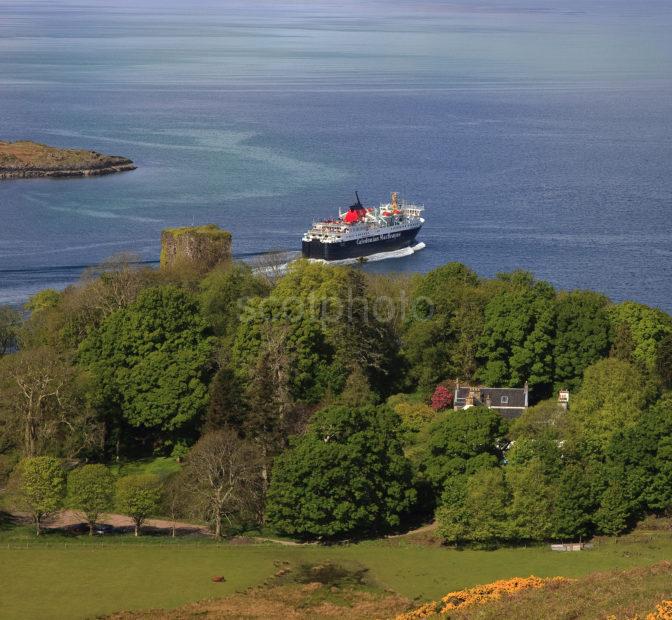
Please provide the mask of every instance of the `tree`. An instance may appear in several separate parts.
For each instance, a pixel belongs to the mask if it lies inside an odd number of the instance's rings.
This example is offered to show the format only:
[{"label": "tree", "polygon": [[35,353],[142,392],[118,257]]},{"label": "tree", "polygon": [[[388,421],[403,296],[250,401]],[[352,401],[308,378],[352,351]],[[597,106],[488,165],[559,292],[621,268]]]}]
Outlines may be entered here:
[{"label": "tree", "polygon": [[59,460],[53,457],[42,456],[23,458],[12,475],[11,491],[17,508],[29,511],[35,524],[37,536],[41,534],[43,520],[57,511],[62,506],[65,494],[65,477],[63,469]]},{"label": "tree", "polygon": [[672,389],[672,333],[663,337],[658,344],[656,355],[655,368],[657,374],[662,384],[665,389]]},{"label": "tree", "polygon": [[501,441],[506,431],[506,423],[499,413],[488,408],[475,407],[467,410],[449,411],[430,427],[424,453],[421,459],[421,470],[432,485],[436,494],[440,495],[451,478],[458,475],[469,475],[484,467],[488,468],[496,466],[502,460]]},{"label": "tree", "polygon": [[216,538],[221,538],[223,530],[223,522],[233,525],[236,519],[242,520],[250,515],[256,516],[259,512],[262,488],[262,462],[259,451],[252,442],[241,439],[235,431],[228,429],[213,432],[203,435],[190,451],[185,467],[180,479],[182,488],[189,497],[192,511],[212,524],[214,534]]},{"label": "tree", "polygon": [[26,305],[31,314],[21,332],[22,346],[52,346],[61,351],[68,349],[76,349],[84,338],[100,325],[103,320],[113,312],[128,305],[133,302],[141,290],[160,277],[156,270],[137,267],[137,258],[130,255],[120,255],[106,260],[100,265],[85,271],[79,282],[66,288],[62,293],[48,289],[33,296]]},{"label": "tree", "polygon": [[67,482],[69,506],[79,511],[84,515],[89,526],[89,535],[93,535],[94,527],[102,513],[109,510],[112,506],[114,494],[114,477],[108,468],[101,464],[87,464],[70,472]]},{"label": "tree", "polygon": [[227,427],[236,429],[240,434],[244,434],[245,421],[247,410],[244,385],[240,376],[229,366],[223,366],[218,370],[210,384],[209,390],[210,394],[208,410],[206,415],[204,427],[207,431],[221,429]]},{"label": "tree", "polygon": [[556,303],[556,335],[554,349],[555,371],[555,389],[566,388],[573,390],[579,387],[585,369],[607,355],[611,346],[610,323],[607,307],[610,301],[604,296],[590,291],[574,291],[560,294]]},{"label": "tree", "polygon": [[18,311],[8,306],[0,306],[0,357],[9,352],[15,346],[18,329],[21,322],[21,317]]},{"label": "tree", "polygon": [[40,347],[6,356],[0,360],[0,426],[5,439],[19,448],[24,456],[35,456],[48,452],[72,456],[97,445],[101,435],[100,425],[89,405],[86,393],[87,387],[76,369],[49,347]]},{"label": "tree", "polygon": [[652,396],[651,387],[642,373],[629,363],[613,358],[607,358],[594,364],[586,369],[581,389],[574,398],[569,414],[580,426],[583,436],[597,449],[601,451],[605,450],[614,433],[635,426]]},{"label": "tree", "polygon": [[208,387],[214,343],[205,321],[201,318],[198,304],[192,295],[173,286],[164,286],[144,289],[133,303],[110,314],[82,343],[79,350],[79,362],[91,371],[96,381],[99,407],[113,416],[117,410],[131,426],[150,430],[159,435],[169,433],[173,436],[195,426],[205,412],[208,401]]},{"label": "tree", "polygon": [[344,388],[338,399],[339,403],[351,407],[356,407],[370,405],[375,405],[379,402],[379,398],[371,388],[368,380],[364,373],[359,367],[355,367],[347,377]]},{"label": "tree", "polygon": [[617,535],[623,533],[628,527],[633,516],[632,507],[630,500],[624,488],[620,482],[616,481],[607,487],[602,496],[599,507],[596,512],[594,518],[596,524],[599,532],[606,535]]},{"label": "tree", "polygon": [[477,471],[467,479],[462,501],[458,498],[451,503],[445,501],[437,512],[438,530],[446,542],[457,543],[473,543],[490,547],[511,537],[511,533],[508,520],[508,508],[510,501],[510,491],[501,467],[487,467]]},{"label": "tree", "polygon": [[642,511],[666,513],[672,506],[672,397],[669,393],[645,411],[635,426],[615,433],[606,450],[605,463],[608,478],[613,482],[617,481],[630,501],[629,511],[633,514]]},{"label": "tree", "polygon": [[660,341],[672,332],[672,317],[660,310],[630,301],[628,301],[612,306],[609,310],[610,319],[615,330],[625,330],[631,341],[631,360],[645,370],[651,372],[655,370],[657,349]]},{"label": "tree", "polygon": [[200,283],[200,298],[205,319],[212,325],[215,334],[227,340],[233,337],[237,328],[242,308],[241,304],[252,297],[265,297],[269,291],[268,283],[255,275],[250,267],[243,263],[232,263],[213,269]]},{"label": "tree", "polygon": [[572,424],[573,420],[562,407],[560,407],[556,399],[549,399],[538,403],[525,411],[511,423],[509,437],[514,440],[525,438],[529,439],[542,438],[550,438],[558,440],[565,440],[573,433]]},{"label": "tree", "polygon": [[179,471],[171,475],[164,480],[161,488],[160,511],[171,519],[171,537],[176,538],[177,521],[182,515],[193,514],[193,508],[190,495],[184,487],[184,479],[183,472]]},{"label": "tree", "polygon": [[535,457],[524,464],[518,465],[509,465],[506,470],[506,480],[511,490],[511,503],[508,508],[509,518],[511,522],[511,535],[520,540],[545,540],[551,537],[554,529],[553,514],[556,493],[556,489],[541,460]]},{"label": "tree", "polygon": [[444,386],[440,385],[436,387],[436,388],[431,398],[431,406],[434,411],[441,411],[451,406],[453,401],[453,393]]},{"label": "tree", "polygon": [[[297,261],[291,264],[286,275],[278,281],[272,295],[275,303],[286,309],[291,307],[296,314],[313,319],[318,323],[324,341],[333,353],[333,364],[341,370],[343,382],[348,372],[360,367],[366,376],[372,389],[379,395],[388,396],[401,374],[398,341],[393,330],[395,307],[390,308],[391,298],[372,299],[367,289],[367,277],[359,270],[343,267],[336,267],[305,261]],[[332,373],[331,379],[333,386],[336,373]],[[340,383],[338,392],[344,384]]]},{"label": "tree", "polygon": [[427,390],[448,377],[472,378],[477,370],[477,350],[483,327],[486,298],[476,273],[459,263],[449,263],[427,274],[419,280],[413,294],[413,312],[409,317],[403,336],[402,352],[410,365],[410,373],[423,390]]},{"label": "tree", "polygon": [[400,417],[403,430],[416,434],[436,420],[436,413],[432,408],[423,402],[419,402],[409,397],[405,394],[399,394],[388,398],[387,403]]},{"label": "tree", "polygon": [[450,478],[444,489],[441,499],[441,503],[436,510],[435,519],[438,525],[438,533],[446,544],[461,545],[469,540],[469,531],[468,516],[465,505],[468,475],[457,475]]},{"label": "tree", "polygon": [[275,459],[266,507],[268,523],[280,532],[298,537],[335,539],[384,532],[399,526],[415,504],[416,495],[412,482],[411,465],[404,456],[399,436],[400,419],[388,408],[371,406],[355,408],[336,406],[317,412],[304,436],[298,437],[290,448]]},{"label": "tree", "polygon": [[262,366],[268,375],[264,380],[264,388],[269,397],[277,399],[286,405],[291,401],[316,402],[322,398],[329,384],[331,365],[334,353],[333,348],[326,342],[324,334],[317,319],[304,312],[300,306],[291,302],[286,303],[276,297],[264,299],[254,299],[247,304],[245,313],[241,318],[232,353],[233,362],[248,385],[259,380],[259,372]]},{"label": "tree", "polygon": [[505,453],[506,462],[510,469],[523,468],[533,465],[538,465],[547,479],[557,479],[566,464],[567,458],[565,441],[558,441],[551,433],[536,437],[520,436],[511,442]]},{"label": "tree", "polygon": [[668,512],[672,507],[672,395],[668,394],[647,411],[641,420],[643,444],[650,453],[650,460],[642,458],[640,462],[650,463],[643,496],[644,504],[649,510],[660,512]]},{"label": "tree", "polygon": [[564,468],[559,477],[556,497],[552,516],[553,520],[554,537],[561,539],[587,537],[592,531],[592,517],[600,497],[595,493],[594,474],[594,467],[587,469],[583,463],[570,463]]},{"label": "tree", "polygon": [[119,511],[131,517],[134,523],[134,536],[139,536],[143,524],[150,515],[156,513],[160,505],[161,493],[159,476],[148,474],[126,476],[118,479],[116,483],[116,504]]},{"label": "tree", "polygon": [[485,324],[478,355],[484,365],[477,374],[478,378],[488,385],[503,386],[522,386],[525,381],[529,382],[530,387],[548,391],[553,381],[553,347],[555,339],[555,309],[553,288],[546,282],[533,282],[530,275],[523,272],[518,272],[505,277],[509,286],[490,300],[485,309]]}]

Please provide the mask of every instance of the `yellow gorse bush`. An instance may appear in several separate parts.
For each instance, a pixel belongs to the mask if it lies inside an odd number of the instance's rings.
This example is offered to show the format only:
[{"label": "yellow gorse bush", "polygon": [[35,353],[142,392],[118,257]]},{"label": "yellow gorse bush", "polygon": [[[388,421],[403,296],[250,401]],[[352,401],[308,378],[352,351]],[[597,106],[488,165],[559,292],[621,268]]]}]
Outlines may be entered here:
[{"label": "yellow gorse bush", "polygon": [[[625,620],[672,620],[672,600],[664,600],[657,606],[655,611],[649,613],[644,617],[637,615],[628,618]],[[616,615],[610,615],[605,618],[605,620],[618,620]]]},{"label": "yellow gorse bush", "polygon": [[[672,600],[664,600],[657,606],[655,611],[649,613],[644,617],[637,615],[627,619],[628,620],[672,620]],[[606,620],[616,620],[616,616],[613,615],[606,618]]]},{"label": "yellow gorse bush", "polygon": [[672,620],[672,600],[665,600],[656,607],[656,611],[650,613],[646,615],[646,620]]},{"label": "yellow gorse bush", "polygon": [[449,593],[443,597],[440,601],[427,603],[412,611],[400,615],[394,620],[415,620],[430,617],[437,614],[445,614],[451,611],[460,609],[498,599],[504,596],[512,595],[527,589],[544,587],[551,583],[559,583],[571,581],[563,577],[541,578],[531,576],[526,578],[515,578],[495,581],[495,582]]}]

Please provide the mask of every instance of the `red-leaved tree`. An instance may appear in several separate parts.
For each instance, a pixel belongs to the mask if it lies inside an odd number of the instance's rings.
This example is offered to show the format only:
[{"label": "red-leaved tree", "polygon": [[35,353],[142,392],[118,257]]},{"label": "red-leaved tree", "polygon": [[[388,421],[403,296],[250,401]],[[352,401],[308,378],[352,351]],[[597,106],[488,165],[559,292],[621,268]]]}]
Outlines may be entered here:
[{"label": "red-leaved tree", "polygon": [[445,386],[439,385],[435,390],[431,398],[431,407],[436,411],[440,411],[452,406],[453,400],[453,393],[447,388]]}]

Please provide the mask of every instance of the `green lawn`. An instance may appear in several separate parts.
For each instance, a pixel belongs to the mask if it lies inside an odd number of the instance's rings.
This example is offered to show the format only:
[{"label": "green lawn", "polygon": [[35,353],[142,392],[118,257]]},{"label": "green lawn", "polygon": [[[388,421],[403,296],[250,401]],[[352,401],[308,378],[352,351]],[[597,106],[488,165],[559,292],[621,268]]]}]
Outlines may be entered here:
[{"label": "green lawn", "polygon": [[[188,541],[162,545],[157,539],[136,541],[126,538],[87,541],[86,537],[68,542],[57,536],[36,543],[12,542],[5,533],[0,542],[0,617],[41,619],[86,618],[123,609],[166,608],[201,599],[226,595],[262,582],[276,571],[274,562],[284,560],[296,563],[330,560],[343,563],[355,562],[367,566],[378,583],[411,598],[434,599],[451,590],[510,576],[553,575],[579,576],[590,572],[649,564],[672,557],[672,534],[665,532],[648,532],[598,545],[592,550],[575,553],[555,553],[546,548],[508,549],[494,551],[456,550],[383,542],[371,542],[340,547],[290,547],[273,544],[253,545],[233,545]],[[215,575],[225,575],[226,583],[216,584],[209,579]]]},{"label": "green lawn", "polygon": [[147,474],[153,474],[163,478],[179,471],[181,466],[174,458],[168,457],[156,457],[156,458],[136,460],[119,465],[113,465],[109,467],[117,476],[121,476]]}]

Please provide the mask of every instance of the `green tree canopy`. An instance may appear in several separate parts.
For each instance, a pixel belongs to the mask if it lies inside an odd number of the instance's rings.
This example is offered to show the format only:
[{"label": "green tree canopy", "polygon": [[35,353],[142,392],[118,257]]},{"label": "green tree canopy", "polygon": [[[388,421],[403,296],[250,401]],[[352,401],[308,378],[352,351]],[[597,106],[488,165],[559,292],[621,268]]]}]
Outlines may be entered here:
[{"label": "green tree canopy", "polygon": [[11,350],[16,344],[16,339],[21,321],[21,315],[17,310],[8,306],[0,306],[0,357]]},{"label": "green tree canopy", "polygon": [[619,482],[624,502],[629,498],[629,512],[633,514],[643,510],[660,513],[664,513],[672,508],[672,395],[668,394],[643,413],[636,425],[615,433],[605,453],[607,474],[610,480]]},{"label": "green tree canopy", "polygon": [[231,263],[217,268],[210,272],[200,283],[200,298],[204,317],[212,326],[216,335],[228,339],[234,336],[243,309],[242,305],[247,299],[266,296],[269,292],[268,283],[255,275],[250,267],[243,263]]},{"label": "green tree canopy", "polygon": [[333,406],[317,413],[304,436],[299,437],[290,449],[278,457],[274,463],[266,510],[268,523],[280,532],[304,538],[337,538],[383,532],[399,526],[414,504],[416,495],[411,483],[412,474],[410,464],[404,456],[399,436],[400,421],[395,413],[386,407],[355,407]]},{"label": "green tree canopy", "polygon": [[12,482],[11,486],[14,503],[17,508],[29,511],[35,523],[37,536],[41,535],[41,526],[44,519],[58,510],[62,507],[65,495],[65,474],[59,460],[53,457],[46,456],[28,457],[21,461],[12,475]]},{"label": "green tree canopy", "polygon": [[451,502],[446,502],[438,509],[436,517],[439,525],[438,531],[447,543],[472,543],[490,547],[510,538],[512,534],[508,517],[508,509],[511,499],[511,490],[500,467],[487,467],[477,471],[468,478],[465,485],[463,499],[453,498]]},{"label": "green tree canopy", "polygon": [[662,384],[665,389],[672,389],[672,332],[663,337],[658,344],[656,354],[655,370]]},{"label": "green tree canopy", "polygon": [[615,358],[608,358],[599,361],[586,369],[581,389],[574,397],[569,414],[578,424],[584,437],[597,449],[603,452],[615,433],[635,426],[652,396],[651,388],[645,376],[633,365]]},{"label": "green tree canopy", "polygon": [[567,388],[573,390],[579,387],[585,369],[608,354],[611,344],[609,315],[607,309],[609,300],[601,294],[589,291],[574,291],[560,294],[556,306],[556,337],[554,351],[556,389]]},{"label": "green tree canopy", "polygon": [[101,514],[111,509],[114,495],[114,477],[108,468],[102,464],[87,464],[70,472],[67,481],[68,505],[72,508],[81,512],[85,517],[89,526],[89,534],[93,535],[93,529]]},{"label": "green tree canopy", "polygon": [[505,471],[507,482],[511,490],[511,503],[508,509],[511,533],[516,539],[541,541],[551,538],[554,532],[554,525],[553,514],[557,491],[553,478],[548,470],[548,464],[544,462],[537,456],[522,464],[510,464]]},{"label": "green tree canopy", "polygon": [[272,295],[281,304],[295,308],[303,315],[310,316],[318,321],[325,341],[333,349],[335,365],[350,371],[357,366],[365,373],[373,390],[384,397],[389,394],[400,377],[398,339],[394,333],[395,315],[400,310],[394,306],[393,296],[386,298],[373,297],[369,294],[366,275],[359,270],[346,267],[338,267],[305,261],[297,261],[291,265],[286,275],[278,281]]},{"label": "green tree canopy", "polygon": [[576,539],[589,536],[593,530],[592,517],[597,507],[601,491],[600,484],[602,480],[601,472],[592,463],[588,468],[582,463],[571,462],[563,468],[557,481],[557,488],[553,513],[553,523],[554,537],[561,539]]},{"label": "green tree canopy", "polygon": [[455,476],[472,474],[484,467],[494,467],[502,460],[501,443],[506,431],[506,423],[499,413],[488,408],[475,407],[465,410],[449,411],[430,427],[424,454],[421,459],[421,468],[425,476],[431,483],[437,494],[441,494],[449,479]]},{"label": "green tree canopy", "polygon": [[450,263],[432,271],[419,280],[413,294],[414,301],[413,312],[409,317],[403,337],[402,352],[409,362],[412,376],[422,389],[429,390],[440,381],[449,377],[472,378],[477,368],[477,348],[483,327],[486,292],[481,289],[478,277],[472,270],[459,263]]},{"label": "green tree canopy", "polygon": [[555,336],[555,315],[554,290],[547,282],[532,282],[530,274],[518,272],[506,277],[507,288],[490,299],[485,310],[485,326],[480,342],[479,355],[483,365],[478,374],[478,378],[488,385],[501,386],[522,386],[527,380],[532,388],[549,389],[554,378],[553,351]]},{"label": "green tree canopy", "polygon": [[623,333],[624,328],[631,341],[631,361],[637,364],[649,372],[655,371],[658,344],[661,340],[672,332],[672,317],[659,309],[630,301],[627,301],[610,307],[609,313],[614,330]]},{"label": "green tree canopy", "polygon": [[[268,393],[272,390],[283,392],[283,399],[290,398],[297,401],[316,402],[320,400],[333,380],[331,365],[334,358],[334,349],[326,340],[318,320],[295,305],[283,302],[274,296],[264,299],[257,298],[249,302],[238,329],[233,349],[233,361],[244,381],[251,384],[259,375],[259,366],[263,365],[266,371],[274,376],[266,379],[264,387]],[[337,379],[339,392],[345,379],[343,372]]]},{"label": "green tree canopy", "polygon": [[80,362],[92,372],[98,386],[100,404],[108,410],[119,409],[127,422],[132,426],[165,431],[177,431],[199,420],[206,408],[214,340],[209,334],[207,323],[200,316],[198,303],[192,295],[173,286],[162,286],[143,290],[133,303],[112,313],[83,341],[79,351]]},{"label": "green tree canopy", "polygon": [[134,536],[140,536],[141,527],[148,517],[158,511],[161,500],[161,481],[158,476],[150,474],[139,474],[126,476],[118,479],[116,483],[115,496],[117,509],[122,513],[131,517],[134,523]]}]

